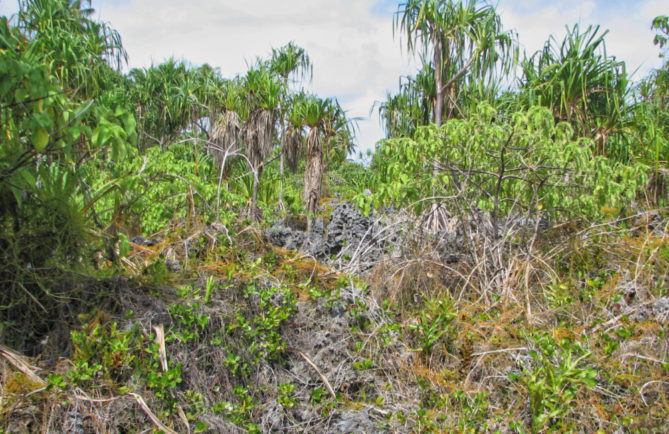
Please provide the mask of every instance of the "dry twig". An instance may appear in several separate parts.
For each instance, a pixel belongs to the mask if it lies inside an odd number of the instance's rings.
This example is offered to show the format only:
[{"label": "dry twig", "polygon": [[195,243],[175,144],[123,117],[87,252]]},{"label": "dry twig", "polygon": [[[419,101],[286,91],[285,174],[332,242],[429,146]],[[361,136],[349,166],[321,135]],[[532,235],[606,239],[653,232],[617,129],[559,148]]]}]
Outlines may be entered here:
[{"label": "dry twig", "polygon": [[337,399],[336,395],[332,387],[326,377],[324,376],[316,365],[301,351],[297,349],[292,349],[296,352],[314,369],[321,379],[331,395],[335,400]]}]

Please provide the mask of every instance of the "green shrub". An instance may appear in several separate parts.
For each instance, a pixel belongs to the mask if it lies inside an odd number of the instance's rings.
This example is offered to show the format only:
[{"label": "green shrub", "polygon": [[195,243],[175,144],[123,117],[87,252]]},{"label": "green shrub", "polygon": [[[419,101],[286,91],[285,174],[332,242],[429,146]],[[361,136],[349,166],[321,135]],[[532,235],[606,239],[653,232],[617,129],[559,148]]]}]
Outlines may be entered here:
[{"label": "green shrub", "polygon": [[[599,216],[602,206],[618,206],[633,198],[647,181],[647,167],[641,164],[629,166],[614,162],[601,155],[594,155],[588,139],[575,139],[572,127],[566,122],[555,123],[552,113],[547,108],[535,107],[505,116],[486,103],[481,103],[468,119],[451,119],[439,129],[434,125],[419,127],[413,138],[401,138],[385,140],[380,145],[372,167],[378,171],[376,179],[378,186],[372,201],[378,206],[388,201],[401,205],[412,205],[419,212],[429,203],[421,199],[435,196],[437,200],[456,199],[453,208],[487,210],[494,216],[502,216],[513,212],[532,213],[541,212],[555,219],[577,215]],[[364,207],[370,199],[360,195],[356,200]],[[438,172],[433,174],[433,164],[437,164]]]}]

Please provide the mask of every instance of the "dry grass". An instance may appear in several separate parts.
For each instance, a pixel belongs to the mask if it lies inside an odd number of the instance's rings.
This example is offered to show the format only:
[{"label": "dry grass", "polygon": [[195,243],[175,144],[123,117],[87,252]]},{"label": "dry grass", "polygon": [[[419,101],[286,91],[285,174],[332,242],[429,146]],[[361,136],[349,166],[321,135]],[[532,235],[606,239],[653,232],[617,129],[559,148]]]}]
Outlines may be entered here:
[{"label": "dry grass", "polygon": [[[68,358],[49,365],[5,351],[2,360],[0,425],[7,432],[55,432],[80,427],[86,432],[114,432],[139,429],[192,432],[201,421],[213,432],[234,432],[251,423],[263,430],[330,432],[350,417],[362,431],[377,427],[389,432],[478,432],[495,431],[666,432],[669,415],[669,344],[666,336],[669,311],[662,303],[668,298],[669,241],[642,227],[624,231],[614,226],[562,227],[538,236],[531,252],[512,239],[492,241],[481,239],[456,255],[436,239],[413,238],[368,274],[369,294],[354,277],[335,273],[308,256],[267,246],[253,227],[229,228],[238,234],[231,245],[209,226],[190,223],[190,232],[176,226],[165,240],[151,247],[135,245],[121,267],[132,280],[109,283],[117,307],[80,318],[83,331],[103,330],[111,337],[111,325],[117,321],[120,331],[135,326],[143,342],[159,342],[157,372],[182,362],[182,383],[169,390],[176,406],[169,407],[133,368],[118,366],[116,377],[106,375],[63,388],[50,385],[49,374],[67,375],[75,362]],[[247,288],[287,288],[296,300],[296,311],[277,330],[287,347],[277,360],[256,359],[236,317],[261,318],[268,313],[258,296],[247,293]],[[172,339],[179,323],[169,306],[191,306],[194,312],[211,318],[191,341]],[[237,387],[245,387],[254,404],[241,414],[246,422],[231,423],[232,416],[212,411],[214,404],[224,402],[240,407],[240,397],[231,392]],[[153,282],[152,266],[171,255],[182,263],[184,272],[164,275],[160,284]],[[294,384],[292,408],[278,404],[280,384]],[[240,375],[227,360],[230,353],[249,363],[249,369]],[[205,284],[211,277],[218,287],[209,303],[203,302]],[[188,295],[181,294],[171,285],[190,283]],[[162,323],[165,335],[153,331]]]},{"label": "dry grass", "polygon": [[[402,330],[404,349],[398,353],[394,347],[369,349],[380,366],[390,365],[410,348],[420,347],[421,336],[412,331],[429,299],[449,297],[454,300],[453,335],[440,337],[429,353],[417,350],[393,371],[396,384],[425,383],[422,397],[433,397],[414,421],[425,430],[509,430],[518,425],[532,428],[587,431],[644,430],[659,432],[667,430],[669,390],[669,344],[666,338],[669,303],[663,304],[668,299],[669,241],[644,227],[627,232],[612,226],[593,226],[582,230],[548,232],[537,239],[536,248],[530,252],[507,247],[502,255],[497,255],[493,243],[483,239],[458,262],[450,263],[439,253],[438,242],[431,240],[413,244],[399,257],[380,264],[370,275],[372,291],[378,302],[388,300]],[[546,380],[549,371],[579,392],[558,412],[565,421],[549,418],[537,426],[539,415],[529,404],[559,401],[548,385],[533,393],[527,385]],[[579,385],[569,375],[583,375],[590,369],[597,373],[595,387]],[[538,360],[529,356],[531,351],[542,352],[542,341],[556,344],[556,352]],[[562,363],[584,356],[572,373]],[[465,400],[454,406],[452,397],[464,392]],[[481,415],[477,420],[470,407],[475,402]],[[407,392],[398,388],[395,399]],[[415,396],[405,395],[407,401],[415,401]],[[525,377],[530,383],[516,380]]]}]

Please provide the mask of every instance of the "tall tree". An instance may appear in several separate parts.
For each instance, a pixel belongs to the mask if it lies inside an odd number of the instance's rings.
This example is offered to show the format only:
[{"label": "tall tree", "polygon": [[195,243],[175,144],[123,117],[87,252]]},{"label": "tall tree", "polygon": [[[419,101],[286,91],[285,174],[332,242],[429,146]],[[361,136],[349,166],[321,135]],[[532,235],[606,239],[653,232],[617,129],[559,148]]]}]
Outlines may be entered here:
[{"label": "tall tree", "polygon": [[332,113],[332,101],[329,99],[321,99],[313,97],[308,97],[301,101],[300,110],[305,123],[310,129],[306,139],[307,155],[307,162],[304,181],[304,193],[305,207],[307,214],[307,230],[311,231],[316,214],[318,210],[320,200],[323,170],[323,144],[324,140],[323,135],[325,126],[328,118]]},{"label": "tall tree", "polygon": [[339,103],[337,99],[331,99],[328,108],[322,129],[324,138],[323,146],[324,166],[325,171],[333,165],[337,165],[344,161],[349,154],[353,151],[355,144],[353,140],[357,119],[350,119]]},{"label": "tall tree", "polygon": [[260,221],[260,216],[257,207],[257,198],[259,182],[264,168],[264,160],[269,154],[271,150],[275,124],[275,113],[280,103],[283,87],[279,78],[270,71],[264,64],[260,63],[257,68],[250,69],[245,78],[245,82],[249,95],[251,110],[244,129],[247,157],[250,163],[253,174],[253,188],[251,206],[251,217],[253,221]]},{"label": "tall tree", "polygon": [[288,93],[288,80],[291,75],[294,75],[311,78],[313,71],[310,59],[305,50],[296,45],[292,41],[279,49],[272,49],[272,56],[270,62],[270,70],[278,75],[282,78],[284,89],[281,100],[280,117],[282,131],[281,136],[280,159],[280,179],[279,200],[278,205],[280,209],[284,209],[283,200],[283,184],[284,178],[285,156],[288,153],[294,156],[297,154],[297,149],[288,149],[289,146],[294,146],[298,143],[293,136],[287,137],[289,126],[289,118],[291,110],[289,106],[290,101],[287,97]]},{"label": "tall tree", "polygon": [[214,156],[214,160],[219,169],[217,197],[217,209],[216,207],[217,222],[220,222],[221,196],[221,189],[223,177],[226,169],[226,163],[228,158],[242,156],[241,149],[243,119],[247,116],[242,95],[243,90],[237,80],[232,80],[224,83],[224,100],[223,98],[224,111],[213,125],[211,134],[207,144],[207,151]]},{"label": "tall tree", "polygon": [[144,69],[132,69],[129,74],[130,81],[129,92],[136,106],[136,113],[141,129],[141,146],[157,145],[164,146],[182,131],[192,119],[192,111],[188,93],[189,70],[185,62],[170,59],[161,64]]},{"label": "tall tree", "polygon": [[286,127],[281,138],[282,144],[282,148],[285,152],[285,156],[286,162],[290,170],[294,173],[297,171],[300,154],[303,150],[303,145],[304,141],[303,132],[305,126],[301,108],[303,104],[302,100],[306,97],[304,93],[298,93],[291,97],[292,101],[290,105],[290,112],[288,113]]},{"label": "tall tree", "polygon": [[599,33],[599,27],[589,27],[582,32],[577,24],[571,28],[567,28],[567,34],[561,42],[551,37],[542,49],[523,62],[523,75],[521,86],[529,105],[536,104],[546,106],[552,110],[556,119],[572,123],[579,135],[594,138],[600,154],[606,154],[608,137],[621,130],[627,105],[625,101],[629,90],[629,83],[625,69],[625,63],[607,55],[604,38],[608,32]]},{"label": "tall tree", "polygon": [[94,12],[90,6],[92,1],[70,0],[20,0],[17,27],[34,43],[30,55],[39,57],[44,63],[48,63],[63,87],[74,90],[85,97],[97,97],[104,88],[107,81],[113,76],[112,71],[118,72],[127,59],[127,54],[123,48],[119,33],[107,24],[95,21],[91,18]]},{"label": "tall tree", "polygon": [[478,7],[475,0],[409,0],[400,5],[394,19],[394,29],[403,32],[407,39],[408,52],[418,53],[432,63],[435,87],[433,120],[439,127],[443,120],[452,117],[456,107],[456,91],[463,80],[488,81],[494,79],[495,73],[499,70],[506,72],[514,65],[517,57],[517,51],[512,32],[503,31],[500,18],[493,7],[489,5]]},{"label": "tall tree", "polygon": [[161,64],[143,69],[132,69],[128,75],[127,91],[129,100],[135,105],[136,114],[141,130],[141,147],[156,144],[163,146],[185,132],[189,132],[209,138],[211,126],[215,123],[225,102],[225,82],[220,76],[217,70],[206,64],[196,68],[183,61],[169,59]]},{"label": "tall tree", "polygon": [[411,137],[418,126],[428,125],[432,120],[432,114],[434,106],[436,89],[434,81],[434,70],[431,63],[424,63],[421,69],[416,76],[410,76],[400,77],[399,84],[399,92],[394,95],[388,92],[385,100],[378,105],[378,112],[386,133],[386,138],[401,137]]},{"label": "tall tree", "polygon": [[[464,80],[488,81],[493,79],[497,71],[507,72],[515,63],[517,56],[517,50],[512,33],[503,31],[500,18],[493,6],[487,5],[477,7],[476,0],[409,0],[399,5],[394,20],[394,29],[403,32],[407,39],[407,47],[409,52],[421,54],[422,58],[431,61],[434,74],[435,95],[433,113],[433,122],[440,128],[443,120],[452,118],[457,107],[457,92]],[[442,207],[435,203],[428,218],[429,230],[436,231],[442,226],[445,215]],[[438,175],[440,163],[435,156],[432,169],[433,175]],[[452,182],[459,188],[459,179],[457,174],[451,171]]]}]

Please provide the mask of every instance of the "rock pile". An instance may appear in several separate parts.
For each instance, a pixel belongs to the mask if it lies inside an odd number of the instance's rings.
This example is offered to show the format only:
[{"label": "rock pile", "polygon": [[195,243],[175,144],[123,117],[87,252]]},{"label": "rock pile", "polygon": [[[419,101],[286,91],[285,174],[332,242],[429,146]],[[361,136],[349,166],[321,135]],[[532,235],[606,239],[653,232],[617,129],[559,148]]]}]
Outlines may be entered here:
[{"label": "rock pile", "polygon": [[263,232],[264,238],[273,245],[289,250],[298,250],[313,257],[322,263],[343,271],[359,273],[368,271],[380,262],[386,253],[392,256],[401,256],[407,248],[411,249],[418,245],[431,245],[435,247],[441,261],[448,263],[458,262],[467,249],[482,239],[491,239],[521,234],[530,235],[535,231],[544,232],[550,227],[550,222],[542,216],[537,226],[536,217],[517,215],[502,217],[493,222],[489,214],[481,210],[472,210],[471,214],[463,219],[453,216],[449,217],[440,231],[434,234],[426,233],[419,229],[423,226],[418,217],[418,223],[404,211],[398,211],[392,208],[372,212],[370,216],[363,216],[351,202],[335,203],[326,226],[322,219],[318,219],[309,233],[289,219],[282,220]]},{"label": "rock pile", "polygon": [[399,242],[402,225],[398,223],[396,213],[388,210],[379,215],[363,216],[352,203],[345,202],[336,204],[330,216],[326,228],[322,219],[318,219],[309,233],[291,225],[287,220],[282,220],[263,232],[265,239],[275,246],[291,250],[299,250],[312,256],[320,261],[329,265],[346,266],[352,271],[366,271],[379,262],[390,247],[395,245]]}]

